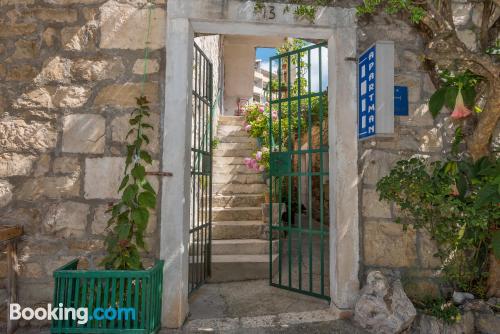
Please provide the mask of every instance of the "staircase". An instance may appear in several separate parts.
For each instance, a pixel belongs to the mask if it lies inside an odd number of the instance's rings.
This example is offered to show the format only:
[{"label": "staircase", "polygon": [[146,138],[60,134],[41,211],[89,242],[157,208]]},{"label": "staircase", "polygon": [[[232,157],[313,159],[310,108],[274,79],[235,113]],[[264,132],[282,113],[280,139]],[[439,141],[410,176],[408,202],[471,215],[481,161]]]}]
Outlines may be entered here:
[{"label": "staircase", "polygon": [[[211,282],[222,282],[269,278],[269,241],[260,239],[264,226],[262,219],[261,205],[264,201],[263,194],[267,187],[262,178],[262,174],[249,169],[244,164],[244,157],[250,157],[256,147],[256,140],[248,136],[242,127],[245,118],[241,116],[221,116],[219,120],[217,135],[220,141],[213,153],[213,178],[212,269]],[[277,260],[277,255],[273,255],[273,261]],[[275,242],[272,247],[277,247]]]}]

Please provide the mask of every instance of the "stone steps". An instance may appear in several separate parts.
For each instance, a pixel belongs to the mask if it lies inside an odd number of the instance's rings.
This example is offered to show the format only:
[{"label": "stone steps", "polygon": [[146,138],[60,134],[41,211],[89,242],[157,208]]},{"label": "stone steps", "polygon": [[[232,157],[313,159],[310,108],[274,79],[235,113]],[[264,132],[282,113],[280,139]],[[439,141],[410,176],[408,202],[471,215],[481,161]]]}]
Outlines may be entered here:
[{"label": "stone steps", "polygon": [[213,194],[222,195],[250,194],[262,194],[268,188],[265,183],[259,184],[217,184],[213,183]]},{"label": "stone steps", "polygon": [[231,239],[258,239],[261,237],[262,231],[265,225],[261,220],[257,220],[253,221],[212,221],[212,240]]},{"label": "stone steps", "polygon": [[226,208],[214,207],[212,210],[212,216],[213,220],[218,221],[249,221],[262,219],[262,210],[260,206],[258,207],[234,207]]},{"label": "stone steps", "polygon": [[[212,274],[210,278],[210,282],[224,282],[250,280],[269,278],[269,255],[239,255],[216,255],[212,256]],[[272,256],[273,268],[277,269],[278,254]]]},{"label": "stone steps", "polygon": [[[225,183],[228,184],[259,184],[263,183],[263,178],[261,173],[245,174],[241,174],[219,173],[217,170],[213,175],[213,182],[219,184]],[[244,167],[249,169],[246,166]]]},{"label": "stone steps", "polygon": [[260,204],[264,202],[264,196],[261,194],[239,194],[235,195],[228,195],[230,196],[221,195],[213,196],[213,207],[243,207],[256,206],[260,206]]},{"label": "stone steps", "polygon": [[242,125],[223,125],[218,127],[217,132],[217,138],[221,138],[229,136],[236,137],[248,137],[248,133],[243,129]]},{"label": "stone steps", "polygon": [[[243,129],[244,117],[240,116],[221,116],[219,120],[219,125],[217,133],[219,143],[213,154],[213,177],[212,248],[212,282],[223,282],[256,279],[264,279],[269,277],[269,241],[261,239],[266,226],[262,220],[262,210],[261,205],[264,201],[263,193],[267,188],[261,173],[250,169],[244,165],[244,157],[250,157],[257,147],[257,141],[249,136]],[[273,253],[277,248],[277,241],[272,241]],[[273,255],[273,261],[277,261],[277,256]]]},{"label": "stone steps", "polygon": [[251,143],[255,145],[257,143],[256,139],[248,136],[247,135],[245,131],[245,136],[221,135],[222,136],[217,135],[217,139],[218,138],[220,143]]},{"label": "stone steps", "polygon": [[216,157],[251,157],[254,150],[252,149],[242,149],[238,148],[230,149],[222,149],[216,148],[218,149],[213,150],[213,156]]},{"label": "stone steps", "polygon": [[239,125],[241,126],[245,120],[245,117],[243,116],[220,116],[218,120],[218,124],[221,125]]},{"label": "stone steps", "polygon": [[254,142],[240,142],[242,143],[236,142],[229,142],[219,143],[216,148],[217,149],[229,150],[238,149],[243,149],[254,150],[258,147],[256,141]]},{"label": "stone steps", "polygon": [[257,174],[261,177],[262,173],[249,168],[246,165],[242,164],[233,164],[231,165],[224,165],[226,166],[218,165],[214,165],[213,168],[213,174],[224,174],[228,175],[233,174],[231,175],[240,174]]},{"label": "stone steps", "polygon": [[215,171],[218,167],[222,167],[230,165],[240,165],[244,167],[246,167],[244,163],[244,157],[213,157],[213,167]]},{"label": "stone steps", "polygon": [[[212,240],[212,255],[262,255],[269,254],[269,240],[253,239],[227,239],[225,240]],[[277,252],[278,242],[277,240],[274,240],[272,244],[273,250],[273,254]]]}]

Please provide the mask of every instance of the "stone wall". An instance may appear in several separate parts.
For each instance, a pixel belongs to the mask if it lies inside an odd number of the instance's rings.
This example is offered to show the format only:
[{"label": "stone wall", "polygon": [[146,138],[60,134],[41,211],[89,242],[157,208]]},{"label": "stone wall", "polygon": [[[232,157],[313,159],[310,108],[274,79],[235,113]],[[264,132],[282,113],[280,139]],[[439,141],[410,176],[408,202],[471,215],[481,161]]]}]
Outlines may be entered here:
[{"label": "stone wall", "polygon": [[[74,258],[81,257],[83,266],[96,267],[102,257],[108,205],[118,197],[116,191],[123,172],[128,118],[135,105],[135,97],[140,95],[148,12],[140,3],[94,0],[66,0],[44,1],[1,1],[0,23],[0,224],[18,224],[24,226],[25,236],[19,246],[19,293],[21,305],[28,305],[49,302],[52,297],[52,271]],[[155,161],[153,170],[158,170],[160,153],[159,136],[160,112],[163,98],[161,92],[164,64],[164,41],[165,5],[157,2],[151,12],[152,24],[150,44],[152,50],[148,67],[149,77],[143,91],[151,102],[152,111],[151,122],[155,126],[149,146]],[[158,251],[156,237],[157,215],[153,215],[147,233],[149,249],[153,257]],[[151,179],[157,188],[159,181]]]},{"label": "stone wall", "polygon": [[[150,57],[147,69],[148,77],[143,87],[144,52],[149,12],[144,1],[99,0],[0,0],[0,224],[18,224],[24,227],[25,235],[19,246],[19,285],[20,303],[27,306],[52,301],[52,271],[74,258],[81,257],[82,267],[96,267],[104,254],[103,241],[106,233],[108,204],[118,198],[117,191],[124,167],[129,116],[142,89],[151,103],[152,114],[150,122],[156,128],[149,133],[152,142],[147,146],[155,159],[151,171],[160,171],[160,154],[161,112],[164,98],[163,83],[165,64],[165,38],[166,4],[163,0],[154,1],[151,12]],[[198,42],[214,62],[216,92],[219,86],[220,53],[218,36],[197,37]],[[152,216],[147,232],[148,257],[156,257],[159,251],[158,214]],[[0,299],[4,301],[5,260],[0,256]],[[158,190],[159,179],[151,176],[151,181]]]}]

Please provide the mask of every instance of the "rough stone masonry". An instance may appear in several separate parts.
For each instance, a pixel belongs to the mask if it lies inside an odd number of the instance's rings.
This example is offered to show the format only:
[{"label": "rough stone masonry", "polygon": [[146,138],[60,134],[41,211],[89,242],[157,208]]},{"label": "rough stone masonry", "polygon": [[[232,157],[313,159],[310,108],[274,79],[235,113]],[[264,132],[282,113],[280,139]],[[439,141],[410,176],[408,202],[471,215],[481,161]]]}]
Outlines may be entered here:
[{"label": "rough stone masonry", "polygon": [[[135,105],[134,97],[140,94],[148,11],[143,0],[0,0],[0,224],[18,224],[24,226],[25,237],[19,246],[19,288],[21,305],[31,305],[49,302],[52,298],[52,271],[75,257],[83,257],[85,265],[92,267],[97,265],[104,252],[103,243],[108,203],[117,198],[117,190],[124,164],[128,115]],[[379,14],[369,21],[359,21],[359,52],[377,40],[394,40],[396,47],[396,83],[409,86],[410,116],[397,118],[395,138],[363,142],[360,146],[361,203],[362,207],[361,230],[363,270],[374,268],[402,270],[413,278],[417,290],[436,291],[435,270],[439,264],[433,256],[435,248],[428,236],[418,231],[403,232],[402,227],[393,222],[398,212],[397,208],[380,202],[374,188],[376,182],[387,173],[397,159],[416,153],[438,158],[445,148],[443,144],[453,132],[453,126],[446,116],[434,121],[428,113],[426,103],[434,88],[421,63],[422,41],[412,27],[402,21]],[[163,85],[165,64],[165,20],[167,5],[165,0],[155,0],[152,12],[151,49],[148,80],[144,87],[145,94],[152,103],[152,124],[160,124],[164,98]],[[455,15],[462,39],[472,50],[476,47],[480,13],[482,4],[456,3]],[[155,160],[152,170],[158,170],[161,163],[160,128],[156,126],[149,145]],[[147,241],[153,257],[158,254],[157,214],[150,222]],[[218,37],[203,43],[215,62],[219,56]],[[0,289],[4,288],[5,258],[0,258]],[[158,186],[159,180],[151,179]]]}]

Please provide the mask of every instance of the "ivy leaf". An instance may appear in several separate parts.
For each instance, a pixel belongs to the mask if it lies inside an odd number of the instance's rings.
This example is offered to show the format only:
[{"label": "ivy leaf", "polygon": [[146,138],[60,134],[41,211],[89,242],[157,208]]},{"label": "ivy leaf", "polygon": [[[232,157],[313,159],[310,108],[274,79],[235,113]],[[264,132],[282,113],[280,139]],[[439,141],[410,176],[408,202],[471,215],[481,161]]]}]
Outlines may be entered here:
[{"label": "ivy leaf", "polygon": [[440,111],[443,107],[445,100],[445,96],[448,89],[448,87],[443,87],[436,91],[431,97],[429,103],[429,110],[434,118],[436,118]]},{"label": "ivy leaf", "polygon": [[151,185],[148,181],[145,181],[143,185],[144,190],[145,190],[154,194],[156,193],[152,186]]},{"label": "ivy leaf", "polygon": [[129,139],[127,138],[132,134],[134,134],[132,133],[136,130],[133,128],[129,130],[125,138],[125,139]]},{"label": "ivy leaf", "polygon": [[130,125],[134,125],[138,123],[141,120],[142,116],[143,115],[138,115],[134,118],[129,120]]},{"label": "ivy leaf", "polygon": [[456,98],[458,94],[458,88],[454,86],[447,87],[447,88],[445,96],[445,104],[450,110],[454,109],[456,101]]},{"label": "ivy leaf", "polygon": [[156,196],[152,193],[147,191],[140,194],[139,193],[138,199],[139,205],[147,207],[152,208],[154,209],[156,206]]},{"label": "ivy leaf", "polygon": [[144,179],[145,175],[145,170],[144,166],[138,164],[132,169],[131,173],[134,178],[139,180]]},{"label": "ivy leaf", "polygon": [[147,144],[151,143],[150,142],[149,137],[143,134],[142,134],[141,138],[142,136],[142,138],[146,143]]},{"label": "ivy leaf", "polygon": [[129,223],[125,223],[117,225],[117,231],[119,240],[124,240],[128,239],[128,236],[131,228],[131,224]]},{"label": "ivy leaf", "polygon": [[500,230],[496,230],[492,232],[492,239],[491,243],[493,250],[493,252],[497,260],[500,260]]},{"label": "ivy leaf", "polygon": [[145,161],[146,163],[151,164],[152,164],[152,159],[151,155],[147,152],[145,151],[141,151],[140,154],[141,159]]},{"label": "ivy leaf", "polygon": [[133,221],[137,224],[138,228],[142,230],[146,227],[149,219],[149,212],[147,209],[143,208],[137,208],[132,211],[132,217]]},{"label": "ivy leaf", "polygon": [[131,203],[137,194],[138,190],[138,186],[133,184],[128,186],[127,186],[124,191],[122,196],[122,200],[126,203]]}]

